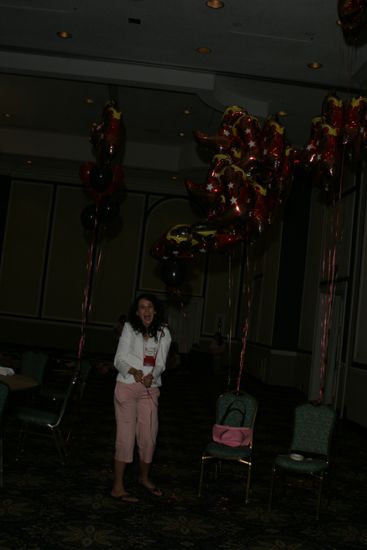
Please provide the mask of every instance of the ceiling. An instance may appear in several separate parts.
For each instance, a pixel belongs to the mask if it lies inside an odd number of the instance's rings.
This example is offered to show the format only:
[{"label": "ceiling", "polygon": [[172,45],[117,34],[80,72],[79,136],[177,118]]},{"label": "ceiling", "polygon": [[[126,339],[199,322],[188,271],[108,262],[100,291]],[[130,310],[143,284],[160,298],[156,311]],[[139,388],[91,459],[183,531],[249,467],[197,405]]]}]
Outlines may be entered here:
[{"label": "ceiling", "polygon": [[[180,176],[194,173],[207,167],[209,156],[196,145],[193,130],[216,133],[225,107],[236,103],[261,120],[268,115],[283,111],[287,114],[282,119],[289,142],[301,147],[307,143],[312,117],[319,115],[323,99],[329,91],[336,91],[343,99],[362,91],[367,84],[367,45],[349,46],[338,23],[338,0],[288,0],[247,2],[243,0],[225,0],[222,9],[210,9],[204,0],[103,0],[0,0],[0,164],[15,172],[31,158],[34,164],[43,163],[51,167],[70,166],[93,158],[89,138],[91,124],[100,120],[104,104],[110,99],[117,100],[123,115],[125,132],[123,164],[131,169],[162,171]],[[64,40],[58,37],[57,31],[69,31],[73,37]],[[320,62],[323,66],[316,71],[307,67],[310,62]],[[210,53],[197,53],[200,47],[210,48]],[[92,99],[92,103],[84,102],[87,97]]]}]

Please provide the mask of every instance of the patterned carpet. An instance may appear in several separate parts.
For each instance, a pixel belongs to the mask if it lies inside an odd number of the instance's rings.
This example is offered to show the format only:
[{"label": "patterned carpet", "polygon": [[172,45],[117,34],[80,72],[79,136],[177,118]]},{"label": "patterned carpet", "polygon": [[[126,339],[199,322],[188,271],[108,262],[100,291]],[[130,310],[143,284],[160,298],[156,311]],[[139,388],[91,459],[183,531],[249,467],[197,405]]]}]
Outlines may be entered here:
[{"label": "patterned carpet", "polygon": [[255,430],[253,479],[250,504],[244,505],[243,481],[238,469],[231,465],[216,482],[209,475],[205,480],[203,498],[197,497],[201,450],[208,439],[213,418],[215,397],[222,388],[220,380],[209,383],[206,376],[196,377],[196,383],[192,384],[192,374],[183,369],[166,373],[160,401],[160,432],[152,476],[165,493],[161,498],[150,496],[137,483],[137,472],[133,465],[128,472],[128,489],[141,499],[138,504],[117,503],[109,496],[112,480],[114,425],[112,399],[115,374],[111,371],[103,374],[98,369],[94,369],[85,394],[81,415],[76,424],[67,466],[63,467],[59,462],[51,440],[29,438],[22,461],[14,461],[18,426],[12,415],[16,402],[11,406],[5,425],[5,454],[4,487],[0,492],[0,550],[105,549],[148,549],[287,550],[354,550],[367,548],[366,508],[367,498],[367,457],[366,430],[346,421],[338,420],[335,432],[329,504],[324,501],[319,523],[315,521],[313,494],[297,488],[288,491],[286,499],[276,495],[271,515],[267,510],[271,465],[276,453],[286,451],[290,439],[294,406],[303,401],[303,396],[287,388],[266,387],[253,380],[244,380],[244,388],[259,399],[259,410]]}]

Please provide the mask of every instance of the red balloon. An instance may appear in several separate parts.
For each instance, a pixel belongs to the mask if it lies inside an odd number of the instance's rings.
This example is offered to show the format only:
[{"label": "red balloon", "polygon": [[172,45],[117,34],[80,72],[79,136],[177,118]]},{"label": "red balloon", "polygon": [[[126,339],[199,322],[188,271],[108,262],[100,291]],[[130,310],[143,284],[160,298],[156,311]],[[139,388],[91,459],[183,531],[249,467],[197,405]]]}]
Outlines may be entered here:
[{"label": "red balloon", "polygon": [[366,1],[362,0],[338,0],[338,13],[341,24],[344,31],[349,32],[357,31],[365,25],[367,21]]},{"label": "red balloon", "polygon": [[213,147],[220,151],[227,151],[237,143],[238,139],[233,132],[233,125],[236,121],[239,118],[247,112],[240,106],[229,106],[224,112],[221,123],[221,126],[218,133],[214,135],[210,135],[204,132],[196,131],[194,133],[195,138],[199,143]]},{"label": "red balloon", "polygon": [[212,247],[215,251],[220,252],[224,252],[235,245],[239,242],[244,241],[246,236],[243,226],[239,224],[234,224],[224,228],[218,229],[212,239]]},{"label": "red balloon", "polygon": [[324,100],[322,108],[322,113],[325,118],[325,122],[333,127],[337,130],[338,134],[342,131],[344,120],[344,109],[342,100],[335,95],[329,93]]},{"label": "red balloon", "polygon": [[305,151],[304,160],[305,164],[309,167],[315,163],[317,159],[321,137],[321,126],[323,122],[323,117],[314,117],[311,123],[311,127],[310,138],[307,146]]},{"label": "red balloon", "polygon": [[221,133],[210,135],[204,132],[198,131],[194,131],[194,136],[197,142],[200,144],[215,148],[219,151],[227,151],[231,146],[233,142],[233,136]]},{"label": "red balloon", "polygon": [[298,163],[297,154],[294,148],[288,145],[285,150],[284,156],[280,168],[276,173],[269,187],[272,192],[278,197],[280,201],[284,201],[288,194],[290,190],[292,184],[295,164]]},{"label": "red balloon", "polygon": [[258,184],[254,184],[254,190],[256,194],[256,202],[249,214],[246,226],[248,235],[251,238],[257,237],[264,232],[269,223],[271,210],[274,205],[274,201],[269,199],[269,195],[264,187]]},{"label": "red balloon", "polygon": [[221,123],[222,133],[225,135],[232,133],[232,128],[234,124],[239,118],[245,114],[248,114],[247,111],[240,106],[236,105],[233,105],[226,108],[223,115]]},{"label": "red balloon", "polygon": [[191,226],[186,224],[180,224],[172,227],[167,231],[156,241],[153,244],[150,251],[152,256],[158,259],[173,259],[190,260],[194,258],[194,252],[192,249],[192,235]]},{"label": "red balloon", "polygon": [[227,225],[237,221],[242,221],[246,219],[251,208],[254,203],[254,191],[251,182],[242,171],[242,179],[241,186],[237,187],[237,193],[230,196],[221,195],[221,196],[213,209],[211,209],[208,215],[208,220],[213,223],[220,225]]},{"label": "red balloon", "polygon": [[332,177],[336,176],[338,168],[339,152],[339,146],[338,133],[335,128],[327,124],[321,124],[321,135],[319,149],[320,153],[319,154],[320,158],[321,172],[326,175]]},{"label": "red balloon", "polygon": [[238,137],[240,141],[240,146],[235,149],[233,155],[236,160],[234,162],[242,168],[248,170],[254,167],[260,158],[260,136],[261,128],[258,119],[247,113],[236,120],[233,126],[233,132],[234,136]]},{"label": "red balloon", "polygon": [[121,112],[118,108],[116,102],[110,100],[105,106],[102,115],[102,122],[98,124],[94,123],[91,128],[90,140],[95,151],[95,154],[100,164],[110,162],[117,152],[121,145],[122,135],[122,117]]},{"label": "red balloon", "polygon": [[359,96],[351,99],[347,104],[345,110],[345,122],[343,132],[343,142],[347,147],[347,153],[351,160],[356,161],[360,160],[362,146],[365,147],[366,141],[367,105],[367,98]]},{"label": "red balloon", "polygon": [[283,126],[277,121],[273,117],[269,117],[264,123],[261,136],[262,158],[263,163],[270,167],[271,170],[277,170],[280,166],[285,150],[285,131]]},{"label": "red balloon", "polygon": [[96,164],[93,162],[91,162],[87,161],[89,162],[85,162],[80,166],[79,171],[79,176],[81,180],[85,185],[89,185],[90,183],[90,176],[91,172],[95,167],[96,169]]},{"label": "red balloon", "polygon": [[216,199],[223,191],[225,185],[226,175],[226,168],[232,164],[232,158],[227,154],[215,154],[212,160],[212,167],[208,174],[207,181],[207,190],[211,192]]},{"label": "red balloon", "polygon": [[193,252],[198,252],[202,254],[207,252],[211,248],[214,237],[217,231],[213,226],[203,223],[205,224],[195,224],[191,226],[192,238],[191,244]]},{"label": "red balloon", "polygon": [[217,188],[214,189],[209,183],[200,184],[196,183],[191,180],[187,179],[185,182],[185,186],[190,198],[205,210],[210,207],[210,205],[217,200],[218,192]]}]

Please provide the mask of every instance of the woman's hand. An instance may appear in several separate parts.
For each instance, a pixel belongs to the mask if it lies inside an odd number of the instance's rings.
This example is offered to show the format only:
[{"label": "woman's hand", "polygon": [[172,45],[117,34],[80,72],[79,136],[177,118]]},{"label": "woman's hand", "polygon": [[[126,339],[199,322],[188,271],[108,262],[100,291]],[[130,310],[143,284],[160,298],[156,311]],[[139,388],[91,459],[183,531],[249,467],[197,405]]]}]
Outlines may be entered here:
[{"label": "woman's hand", "polygon": [[146,388],[150,388],[153,382],[154,378],[152,373],[150,373],[143,377],[142,381],[144,385]]},{"label": "woman's hand", "polygon": [[128,372],[130,374],[134,376],[135,382],[140,383],[138,382],[143,382],[143,372],[144,371],[133,368],[130,368]]}]

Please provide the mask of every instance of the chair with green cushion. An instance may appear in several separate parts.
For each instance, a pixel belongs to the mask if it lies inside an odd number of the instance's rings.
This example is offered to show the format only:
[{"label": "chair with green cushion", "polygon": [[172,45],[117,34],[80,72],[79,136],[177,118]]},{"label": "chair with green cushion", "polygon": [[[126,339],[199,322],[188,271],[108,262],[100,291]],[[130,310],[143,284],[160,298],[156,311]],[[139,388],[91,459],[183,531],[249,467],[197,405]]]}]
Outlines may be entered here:
[{"label": "chair with green cushion", "polygon": [[17,413],[17,418],[22,422],[19,436],[17,452],[17,459],[24,451],[24,447],[25,437],[31,426],[34,430],[32,433],[49,436],[53,438],[56,448],[62,463],[65,464],[67,452],[66,445],[66,438],[63,432],[63,423],[65,415],[70,403],[78,380],[78,372],[72,377],[67,390],[57,412],[31,407],[24,407],[19,409]]},{"label": "chair with green cushion", "polygon": [[82,400],[86,387],[88,379],[92,369],[91,363],[85,359],[80,360],[79,368],[78,385],[76,391],[76,395],[79,402]]},{"label": "chair with green cushion", "polygon": [[[88,378],[92,368],[91,364],[87,359],[82,359],[79,364],[75,364],[74,367],[75,371],[78,375],[77,385],[75,389],[74,396],[76,400],[80,401],[83,397]],[[67,389],[61,387],[43,386],[40,391],[40,397],[49,399],[55,402],[61,401],[64,399]]]},{"label": "chair with green cushion", "polygon": [[0,487],[3,487],[3,445],[2,422],[3,414],[5,407],[9,391],[8,386],[0,382]]},{"label": "chair with green cushion", "polygon": [[307,478],[317,482],[318,488],[316,508],[316,514],[319,519],[323,482],[329,470],[329,461],[331,441],[336,418],[335,410],[328,406],[308,403],[296,407],[295,414],[293,435],[289,454],[280,454],[276,456],[273,466],[269,500],[269,510],[271,512],[275,479],[281,474],[290,481]]},{"label": "chair with green cushion", "polygon": [[40,386],[43,381],[44,376],[47,364],[49,359],[47,354],[41,352],[27,351],[22,354],[21,358],[20,367],[20,371],[22,375],[28,376],[36,380]]},{"label": "chair with green cushion", "polygon": [[[217,473],[217,465],[221,466],[224,461],[236,462],[247,467],[247,476],[245,488],[245,502],[248,503],[249,497],[251,479],[252,461],[253,431],[258,405],[257,400],[251,395],[245,392],[238,393],[232,392],[226,392],[218,397],[216,404],[216,422],[220,424],[224,423],[229,426],[240,426],[249,428],[251,431],[251,436],[248,445],[233,447],[210,441],[206,446],[202,454],[198,496],[202,496],[202,489],[205,465],[211,461],[215,464]],[[225,416],[225,422],[222,421]]]}]

